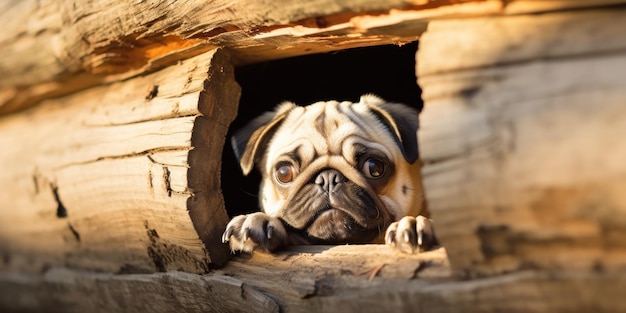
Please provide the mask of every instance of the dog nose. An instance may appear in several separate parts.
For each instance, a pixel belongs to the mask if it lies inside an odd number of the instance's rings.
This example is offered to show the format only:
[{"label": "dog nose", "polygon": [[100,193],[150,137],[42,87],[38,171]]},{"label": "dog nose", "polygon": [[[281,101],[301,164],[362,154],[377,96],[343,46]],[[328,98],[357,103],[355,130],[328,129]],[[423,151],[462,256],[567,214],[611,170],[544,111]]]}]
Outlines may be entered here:
[{"label": "dog nose", "polygon": [[324,190],[329,192],[333,190],[337,185],[346,181],[346,178],[340,172],[336,170],[331,169],[329,170],[325,170],[319,173],[315,179],[315,183],[322,187]]}]

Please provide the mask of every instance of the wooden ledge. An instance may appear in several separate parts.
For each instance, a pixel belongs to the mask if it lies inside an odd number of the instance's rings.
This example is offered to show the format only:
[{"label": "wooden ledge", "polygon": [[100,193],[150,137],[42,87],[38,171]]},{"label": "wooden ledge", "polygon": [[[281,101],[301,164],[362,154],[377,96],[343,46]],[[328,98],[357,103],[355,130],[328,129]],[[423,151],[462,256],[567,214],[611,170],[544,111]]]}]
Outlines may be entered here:
[{"label": "wooden ledge", "polygon": [[222,269],[215,273],[239,279],[259,290],[276,297],[281,306],[289,310],[302,307],[303,300],[318,297],[338,296],[366,291],[371,293],[386,292],[399,288],[404,288],[409,283],[424,284],[452,279],[445,249],[441,248],[436,250],[412,255],[398,252],[386,245],[353,245],[331,246],[318,245],[293,247],[288,250],[276,254],[258,253],[239,255],[232,260]]},{"label": "wooden ledge", "polygon": [[626,310],[626,302],[621,294],[626,287],[626,274],[622,271],[550,271],[526,270],[486,278],[458,279],[450,275],[445,249],[414,255],[399,254],[382,245],[356,245],[352,246],[317,246],[297,247],[274,255],[259,253],[249,256],[237,256],[223,268],[203,275],[173,271],[149,274],[118,274],[89,272],[53,267],[41,273],[0,272],[0,300],[4,311],[62,312],[170,312],[174,311],[213,312],[622,312]]},{"label": "wooden ledge", "polygon": [[[410,254],[398,252],[386,245],[372,244],[370,245],[342,245],[338,246],[326,245],[313,245],[292,247],[287,250],[274,254],[259,252],[251,254],[241,254],[233,258],[221,271],[232,276],[258,274],[262,275],[292,272],[296,269],[305,269],[294,273],[298,276],[319,276],[339,278],[345,280],[352,280],[357,283],[375,283],[388,279],[412,279],[416,278],[435,279],[447,278],[451,276],[445,248],[440,248],[432,251]],[[264,273],[257,272],[262,266]]]}]

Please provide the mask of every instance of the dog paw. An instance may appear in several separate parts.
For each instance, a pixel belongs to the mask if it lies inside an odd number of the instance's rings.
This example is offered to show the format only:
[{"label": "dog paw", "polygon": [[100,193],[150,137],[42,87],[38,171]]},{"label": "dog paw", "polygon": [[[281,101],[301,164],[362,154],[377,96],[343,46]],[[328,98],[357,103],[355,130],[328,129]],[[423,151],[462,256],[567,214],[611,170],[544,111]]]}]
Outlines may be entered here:
[{"label": "dog paw", "polygon": [[411,217],[413,216],[405,216],[400,221],[392,223],[387,229],[385,236],[385,240],[386,244],[391,246],[400,251],[407,253],[415,253],[416,250],[420,252],[429,250],[439,245],[438,241],[435,235],[433,224],[431,220],[423,216]]},{"label": "dog paw", "polygon": [[228,243],[233,252],[241,251],[249,253],[256,249],[261,249],[267,251],[275,251],[280,248],[286,246],[287,240],[287,233],[280,219],[273,217],[261,212],[236,216],[228,224],[222,238],[222,243]]}]

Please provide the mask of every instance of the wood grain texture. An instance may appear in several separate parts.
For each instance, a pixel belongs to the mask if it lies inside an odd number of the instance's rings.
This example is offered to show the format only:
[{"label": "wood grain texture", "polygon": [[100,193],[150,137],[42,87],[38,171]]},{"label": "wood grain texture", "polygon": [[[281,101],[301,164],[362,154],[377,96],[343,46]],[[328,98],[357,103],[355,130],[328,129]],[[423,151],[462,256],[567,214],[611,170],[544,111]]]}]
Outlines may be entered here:
[{"label": "wood grain texture", "polygon": [[148,76],[93,89],[60,99],[47,101],[44,105],[18,115],[6,116],[0,120],[1,163],[6,165],[0,178],[0,248],[3,254],[18,261],[3,264],[9,268],[21,268],[27,271],[37,271],[44,267],[56,264],[65,264],[71,267],[113,272],[151,272],[171,269],[192,272],[206,272],[210,263],[223,263],[228,257],[228,248],[220,243],[214,227],[225,226],[228,219],[219,190],[219,158],[213,154],[221,154],[228,123],[235,117],[239,93],[229,61],[222,53],[209,52]]},{"label": "wood grain texture", "polygon": [[626,286],[626,278],[623,272],[524,271],[469,280],[457,280],[450,276],[445,250],[441,249],[416,255],[399,254],[382,245],[349,245],[345,246],[300,246],[274,255],[264,254],[237,257],[222,269],[201,275],[173,271],[166,273],[121,275],[75,271],[62,268],[50,268],[43,274],[0,274],[0,307],[3,311],[70,312],[109,312],[113,311],[138,312],[206,311],[217,312],[473,312],[620,312],[626,309],[626,302],[621,294]]},{"label": "wood grain texture", "polygon": [[[399,0],[384,2],[368,0],[352,0],[338,1],[320,0],[304,2],[296,1],[266,1],[262,0],[232,1],[114,1],[103,0],[86,2],[32,1],[4,1],[0,15],[0,19],[8,22],[7,29],[0,37],[0,72],[4,73],[0,81],[0,107],[3,112],[12,111],[51,97],[56,97],[107,82],[116,81],[155,70],[217,47],[237,46],[236,51],[263,46],[266,55],[270,52],[277,57],[285,54],[280,52],[298,43],[271,38],[255,40],[251,38],[263,32],[266,27],[286,27],[307,19],[339,14],[350,15],[354,12],[383,11],[393,7],[403,7],[407,4]],[[321,28],[335,23],[320,18]],[[415,33],[410,38],[403,41],[415,40]],[[311,29],[320,29],[314,22]],[[393,37],[395,41],[402,42],[401,38]],[[380,41],[373,37],[370,42]],[[223,39],[228,34],[232,39]],[[322,32],[321,37],[330,36]],[[326,51],[334,50],[327,46]]]},{"label": "wood grain texture", "polygon": [[[0,112],[7,113],[44,100],[39,106],[0,117],[0,277],[0,311],[127,312],[215,311],[220,312],[385,312],[625,312],[626,225],[625,168],[626,147],[620,137],[626,130],[624,79],[626,60],[622,1],[408,1],[405,9],[390,8],[396,1],[319,1],[307,2],[143,2],[91,1],[89,6],[53,1],[9,1],[0,3],[0,20],[6,21],[7,30],[0,35]],[[418,54],[418,75],[425,103],[420,136],[426,194],[441,239],[446,248],[417,255],[400,255],[381,245],[316,246],[298,247],[273,255],[238,256],[220,269],[212,268],[230,256],[218,238],[227,219],[219,189],[219,164],[226,130],[236,111],[239,91],[232,78],[232,65],[303,54],[417,39],[426,28]],[[234,62],[212,48],[224,47],[235,56]],[[18,16],[33,16],[26,23]],[[590,9],[614,4],[610,9]]]},{"label": "wood grain texture", "polygon": [[452,19],[442,23],[434,22],[429,25],[429,31],[423,35],[421,42],[429,42],[432,36],[436,37],[437,44],[420,45],[419,57],[425,61],[418,63],[418,74],[420,78],[436,74],[519,63],[531,61],[581,57],[588,55],[608,54],[626,51],[626,44],[622,30],[626,27],[626,21],[622,18],[626,12],[625,6],[618,6],[607,9],[592,9],[569,12],[557,12],[539,15],[531,14],[468,19]]},{"label": "wood grain texture", "polygon": [[[623,10],[612,9],[511,17],[482,20],[433,22],[424,36],[418,52],[418,75],[425,103],[420,138],[422,156],[426,164],[423,170],[425,193],[441,239],[447,248],[453,269],[475,275],[491,274],[529,268],[583,270],[624,268],[626,264],[626,199],[624,192],[626,146],[621,138],[626,129],[626,92],[622,86],[626,69],[626,53],[619,45],[626,39],[621,27],[612,28],[623,21]],[[495,26],[480,36],[469,36],[448,54],[450,62],[424,62],[437,50],[451,48],[447,35],[454,29],[472,30],[483,24]],[[500,38],[477,50],[484,38]],[[526,32],[535,29],[535,35]]]},{"label": "wood grain texture", "polygon": [[0,4],[0,20],[6,21],[5,30],[0,36],[0,106],[0,114],[12,112],[40,102],[48,98],[61,96],[101,84],[113,82],[148,73],[218,47],[228,50],[236,64],[246,64],[294,56],[384,44],[400,44],[417,40],[431,20],[449,17],[469,17],[554,11],[615,4],[624,1],[614,0],[591,1],[581,0],[525,1],[476,0],[394,1],[357,0],[273,1],[257,0],[235,1],[114,1],[62,2],[50,0],[10,0]]},{"label": "wood grain texture", "polygon": [[277,303],[270,297],[244,284],[239,280],[222,275],[204,276],[182,272],[173,272],[150,274],[117,275],[106,273],[83,272],[61,268],[54,268],[47,271],[44,275],[22,274],[15,273],[0,275],[0,308],[5,312],[160,312],[280,312]]}]

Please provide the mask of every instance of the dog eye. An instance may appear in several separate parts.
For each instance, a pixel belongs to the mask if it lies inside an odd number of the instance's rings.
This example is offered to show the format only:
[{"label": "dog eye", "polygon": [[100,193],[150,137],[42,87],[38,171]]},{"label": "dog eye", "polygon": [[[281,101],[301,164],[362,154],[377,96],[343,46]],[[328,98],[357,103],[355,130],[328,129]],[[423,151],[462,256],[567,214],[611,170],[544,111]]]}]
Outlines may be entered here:
[{"label": "dog eye", "polygon": [[279,182],[284,184],[289,183],[294,180],[294,170],[292,165],[288,164],[283,164],[276,169],[275,177]]},{"label": "dog eye", "polygon": [[367,177],[372,178],[378,178],[384,175],[386,170],[386,164],[380,160],[375,158],[371,158],[369,159],[368,159],[364,162],[362,167],[362,171]]}]

